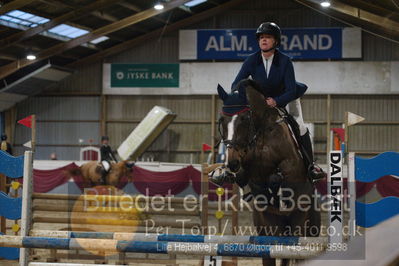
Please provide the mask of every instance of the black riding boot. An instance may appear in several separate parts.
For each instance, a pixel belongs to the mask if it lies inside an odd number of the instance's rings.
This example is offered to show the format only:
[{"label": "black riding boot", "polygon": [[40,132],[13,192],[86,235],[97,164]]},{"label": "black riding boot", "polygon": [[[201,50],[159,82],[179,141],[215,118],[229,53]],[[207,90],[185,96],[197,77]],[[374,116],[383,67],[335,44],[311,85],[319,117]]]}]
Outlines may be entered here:
[{"label": "black riding boot", "polygon": [[311,142],[309,131],[308,131],[302,136],[301,137],[301,151],[303,155],[305,165],[308,171],[308,177],[314,182],[326,177],[327,176],[325,172],[319,167],[314,164],[313,155],[312,143]]}]

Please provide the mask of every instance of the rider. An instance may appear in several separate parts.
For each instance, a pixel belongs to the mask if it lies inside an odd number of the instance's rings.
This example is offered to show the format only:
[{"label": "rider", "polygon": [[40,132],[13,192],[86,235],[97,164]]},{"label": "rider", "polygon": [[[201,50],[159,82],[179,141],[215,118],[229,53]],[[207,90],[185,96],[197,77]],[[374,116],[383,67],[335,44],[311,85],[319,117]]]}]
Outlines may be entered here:
[{"label": "rider", "polygon": [[110,146],[109,145],[109,137],[107,136],[102,136],[101,141],[101,145],[102,143],[100,150],[101,157],[102,173],[102,182],[105,184],[106,177],[111,167],[111,162],[117,162],[117,160]]},{"label": "rider", "polygon": [[314,181],[325,177],[326,175],[322,170],[314,164],[312,147],[309,132],[304,124],[301,106],[299,98],[303,95],[307,88],[307,86],[296,81],[293,65],[291,59],[286,55],[279,51],[278,47],[281,42],[281,31],[278,25],[272,22],[265,22],[260,25],[256,31],[256,36],[260,49],[259,51],[249,56],[244,62],[232,85],[232,90],[235,89],[238,82],[250,76],[254,80],[261,86],[262,92],[266,97],[266,104],[273,107],[287,108],[288,113],[294,117],[299,126],[299,131],[300,135],[299,139],[301,150],[308,173],[309,178]]},{"label": "rider", "polygon": [[10,143],[8,142],[7,141],[7,136],[6,134],[2,134],[1,137],[1,150],[2,150],[10,154],[11,156],[12,154],[12,148]]},{"label": "rider", "polygon": [[101,157],[101,161],[106,161],[110,162],[112,161],[117,162],[117,160],[110,146],[109,145],[109,137],[107,136],[102,136],[101,140],[101,144],[102,144],[100,149]]}]

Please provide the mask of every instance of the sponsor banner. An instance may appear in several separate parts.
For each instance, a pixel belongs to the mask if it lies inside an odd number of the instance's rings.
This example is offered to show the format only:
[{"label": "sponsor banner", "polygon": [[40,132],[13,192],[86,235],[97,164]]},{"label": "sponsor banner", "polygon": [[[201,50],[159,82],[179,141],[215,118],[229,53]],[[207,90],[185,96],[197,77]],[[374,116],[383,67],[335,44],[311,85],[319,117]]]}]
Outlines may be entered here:
[{"label": "sponsor banner", "polygon": [[[280,50],[295,59],[332,59],[355,58],[361,58],[361,30],[358,28],[288,28],[282,30],[282,34]],[[184,60],[242,60],[259,49],[255,34],[255,29],[224,29],[222,30],[181,30],[179,38],[179,59]]]},{"label": "sponsor banner", "polygon": [[331,231],[327,232],[330,238],[330,243],[343,243],[343,233],[342,229],[343,225],[343,188],[342,165],[343,155],[342,151],[338,150],[330,151],[329,158],[328,188],[329,199],[330,203],[329,222]]},{"label": "sponsor banner", "polygon": [[[307,94],[342,94],[349,95],[354,94],[358,95],[367,94],[398,94],[399,89],[399,75],[397,75],[399,68],[399,62],[380,61],[376,62],[366,61],[300,61],[294,63],[295,73],[296,79],[308,85]],[[180,63],[179,72],[179,87],[111,87],[110,76],[110,64],[103,64],[103,93],[109,95],[192,95],[212,95],[217,93],[217,84],[223,86],[226,90],[230,90],[232,82],[242,66],[242,62],[202,62],[201,61]],[[350,69],[350,75],[347,74]],[[368,86],[361,86],[365,84]]]},{"label": "sponsor banner", "polygon": [[109,71],[110,88],[144,87],[179,87],[179,64],[111,64]]}]

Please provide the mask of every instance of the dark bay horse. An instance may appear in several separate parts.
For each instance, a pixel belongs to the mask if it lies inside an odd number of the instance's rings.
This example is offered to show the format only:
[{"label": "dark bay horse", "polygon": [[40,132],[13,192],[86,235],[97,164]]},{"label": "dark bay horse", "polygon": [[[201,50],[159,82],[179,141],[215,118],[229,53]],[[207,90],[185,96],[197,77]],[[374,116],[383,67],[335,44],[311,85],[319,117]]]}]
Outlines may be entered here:
[{"label": "dark bay horse", "polygon": [[[227,145],[226,166],[236,175],[235,180],[240,186],[248,184],[255,199],[253,203],[253,221],[259,235],[288,236],[317,236],[320,231],[320,214],[313,196],[314,188],[308,178],[306,169],[296,143],[288,127],[278,109],[270,107],[266,104],[264,95],[260,91],[259,86],[252,80],[243,80],[237,85],[239,89],[230,94],[226,93],[222,87],[218,85],[218,93],[224,104],[222,115],[219,121],[219,129],[223,142]],[[263,265],[275,265],[275,259],[263,259]],[[289,260],[283,260],[283,264],[287,264]],[[307,198],[307,204],[303,204]]]}]

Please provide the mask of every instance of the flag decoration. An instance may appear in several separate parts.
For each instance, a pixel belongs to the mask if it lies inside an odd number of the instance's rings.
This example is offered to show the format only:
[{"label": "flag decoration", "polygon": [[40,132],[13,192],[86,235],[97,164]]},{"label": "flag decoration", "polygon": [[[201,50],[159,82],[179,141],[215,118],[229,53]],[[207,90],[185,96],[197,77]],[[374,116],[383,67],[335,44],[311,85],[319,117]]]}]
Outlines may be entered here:
[{"label": "flag decoration", "polygon": [[18,121],[18,123],[30,128],[32,128],[32,115],[29,116],[24,118]]},{"label": "flag decoration", "polygon": [[202,146],[202,151],[205,151],[203,152],[207,151],[211,151],[212,149],[213,148],[209,145],[205,143],[203,143]]},{"label": "flag decoration", "polygon": [[348,126],[354,125],[364,120],[365,120],[365,118],[356,114],[349,112],[347,112],[347,122]]}]

